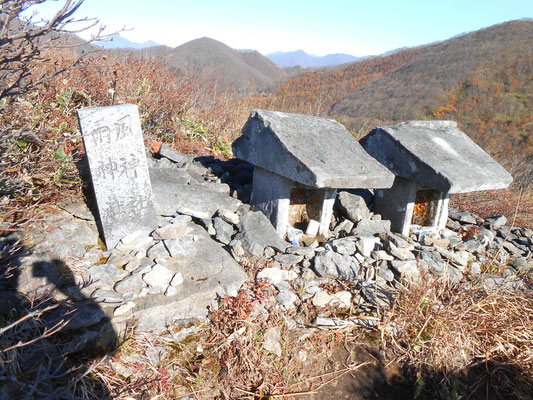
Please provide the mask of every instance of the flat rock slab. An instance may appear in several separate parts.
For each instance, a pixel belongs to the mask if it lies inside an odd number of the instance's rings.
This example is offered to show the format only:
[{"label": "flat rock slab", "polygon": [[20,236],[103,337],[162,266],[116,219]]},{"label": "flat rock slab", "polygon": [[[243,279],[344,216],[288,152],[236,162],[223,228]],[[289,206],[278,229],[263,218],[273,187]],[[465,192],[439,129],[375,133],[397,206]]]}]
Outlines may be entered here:
[{"label": "flat rock slab", "polygon": [[282,240],[270,222],[270,221],[261,211],[257,211],[241,216],[239,226],[238,224],[239,233],[235,236],[235,240],[240,240],[244,249],[250,253],[257,256],[262,256],[265,248],[270,247],[283,252],[288,247],[288,243]]},{"label": "flat rock slab", "polygon": [[392,186],[394,176],[382,165],[366,153],[355,138],[338,121],[307,115],[282,113],[274,111],[253,110],[243,130],[243,134],[233,144],[233,152],[238,158],[269,171],[308,186],[323,188],[388,188]]},{"label": "flat rock slab", "polygon": [[455,121],[411,121],[389,126],[384,126],[376,128],[365,137],[361,142],[366,151],[388,168],[397,176],[415,181],[422,185],[445,192],[454,193],[460,193],[481,190],[502,189],[508,187],[512,180],[511,175],[475,143],[463,132],[458,129]]},{"label": "flat rock slab", "polygon": [[148,168],[137,105],[121,105],[119,106],[92,108],[78,110],[78,114],[82,136],[88,160],[94,190],[106,245],[109,249],[114,248],[121,238],[138,230],[148,233],[156,227],[155,212]]},{"label": "flat rock slab", "polygon": [[[217,304],[217,299],[227,295],[234,296],[247,278],[247,274],[237,262],[211,238],[204,229],[192,223],[192,235],[198,236],[194,243],[198,250],[194,255],[188,258],[173,259],[169,258],[166,266],[173,274],[182,273],[183,283],[179,284],[174,295],[154,294],[135,300],[136,305],[132,310],[134,316],[137,320],[137,330],[144,332],[160,332],[168,325],[175,323],[185,323],[195,321],[202,321],[206,319],[209,309]],[[124,318],[132,318],[129,314]]]},{"label": "flat rock slab", "polygon": [[200,186],[193,186],[182,184],[175,184],[169,185],[168,182],[161,181],[155,181],[153,188],[154,200],[156,211],[158,215],[173,215],[177,212],[199,218],[210,218],[216,213],[219,208],[223,208],[234,213],[242,203],[241,201],[233,198],[225,194],[213,191],[206,187]]}]

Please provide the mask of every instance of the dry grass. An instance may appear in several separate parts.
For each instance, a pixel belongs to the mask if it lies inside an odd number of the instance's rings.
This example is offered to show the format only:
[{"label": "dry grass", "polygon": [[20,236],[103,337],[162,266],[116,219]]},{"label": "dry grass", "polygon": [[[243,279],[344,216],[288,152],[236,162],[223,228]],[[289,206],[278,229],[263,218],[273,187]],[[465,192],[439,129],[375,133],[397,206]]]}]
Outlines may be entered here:
[{"label": "dry grass", "polygon": [[506,289],[490,290],[480,285],[472,286],[467,283],[452,285],[445,278],[432,282],[426,279],[416,285],[405,286],[401,288],[392,319],[394,328],[392,332],[383,330],[383,344],[401,362],[407,364],[418,377],[421,388],[436,398],[443,398],[444,389],[453,388],[461,394],[475,398],[482,393],[493,398],[528,398],[533,389],[533,299],[532,292],[507,291]]}]

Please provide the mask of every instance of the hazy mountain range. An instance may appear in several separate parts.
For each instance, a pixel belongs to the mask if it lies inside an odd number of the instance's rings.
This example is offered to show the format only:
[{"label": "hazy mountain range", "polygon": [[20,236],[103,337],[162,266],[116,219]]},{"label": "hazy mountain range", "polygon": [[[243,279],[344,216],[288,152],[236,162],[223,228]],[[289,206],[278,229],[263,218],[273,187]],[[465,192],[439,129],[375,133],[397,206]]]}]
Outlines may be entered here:
[{"label": "hazy mountain range", "polygon": [[371,56],[357,57],[342,53],[329,54],[325,56],[319,56],[311,55],[302,50],[296,50],[298,51],[286,52],[278,52],[267,54],[266,57],[273,61],[277,65],[280,67],[289,67],[300,66],[306,68],[310,67],[317,68],[343,64],[356,61],[370,57]]},{"label": "hazy mountain range", "polygon": [[142,43],[137,43],[129,40],[123,37],[118,34],[110,35],[105,41],[94,42],[93,44],[97,46],[101,47],[105,49],[141,49],[149,47],[158,46],[159,44],[151,40],[146,41]]}]

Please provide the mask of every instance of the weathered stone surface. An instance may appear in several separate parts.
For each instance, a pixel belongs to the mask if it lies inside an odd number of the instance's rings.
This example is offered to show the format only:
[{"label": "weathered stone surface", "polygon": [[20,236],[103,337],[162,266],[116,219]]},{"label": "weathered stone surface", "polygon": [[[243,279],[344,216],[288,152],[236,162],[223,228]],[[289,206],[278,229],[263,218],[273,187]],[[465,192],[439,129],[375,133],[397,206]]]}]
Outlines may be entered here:
[{"label": "weathered stone surface", "polygon": [[123,303],[124,301],[123,297],[118,293],[116,291],[112,290],[97,289],[91,294],[91,298],[100,303],[104,303],[111,304],[115,305]]},{"label": "weathered stone surface", "polygon": [[356,243],[354,239],[354,238],[349,239],[349,238],[345,239],[337,239],[332,241],[331,244],[332,247],[335,252],[345,255],[352,255],[355,253],[356,249]]},{"label": "weathered stone surface", "polygon": [[229,244],[231,240],[233,233],[233,226],[219,217],[215,217],[213,220],[213,226],[216,232],[216,236],[215,236],[217,240],[224,244]]},{"label": "weathered stone surface", "polygon": [[179,167],[184,167],[187,163],[191,163],[193,161],[193,157],[179,152],[175,150],[164,144],[162,144],[158,152],[159,155],[168,159],[174,163]]},{"label": "weathered stone surface", "polygon": [[154,331],[159,332],[163,330],[166,325],[177,323],[186,323],[192,321],[203,321],[207,317],[209,309],[216,306],[218,299],[227,295],[235,296],[238,290],[247,278],[247,274],[242,268],[218,243],[211,239],[205,230],[197,225],[193,225],[191,234],[197,237],[195,244],[198,250],[194,256],[188,258],[170,259],[166,267],[174,274],[181,273],[183,281],[178,287],[177,293],[171,296],[166,296],[162,293],[138,298],[132,314],[138,319],[137,329],[142,332]]},{"label": "weathered stone surface", "polygon": [[162,240],[166,240],[179,239],[184,236],[188,232],[188,228],[186,224],[172,223],[159,228],[154,231],[152,235],[154,239]]},{"label": "weathered stone surface", "polygon": [[271,267],[273,268],[266,268],[261,271],[257,274],[257,278],[260,279],[270,280],[272,284],[275,285],[284,280],[286,281],[293,280],[297,278],[296,272],[279,269],[281,268]]},{"label": "weathered stone surface", "polygon": [[114,288],[118,293],[137,292],[141,290],[145,286],[142,280],[140,274],[133,274],[121,280],[115,284]]},{"label": "weathered stone surface", "polygon": [[265,247],[272,247],[279,251],[283,251],[287,248],[288,244],[279,237],[275,229],[267,218],[262,212],[258,211],[241,216],[239,226],[238,225],[239,232],[235,237],[235,239],[240,241],[243,248],[250,253],[257,256],[262,256]]},{"label": "weathered stone surface", "polygon": [[392,268],[397,271],[400,275],[409,280],[418,281],[420,277],[420,271],[416,260],[398,261],[391,261]]},{"label": "weathered stone surface", "polygon": [[449,217],[456,221],[466,224],[476,224],[477,222],[475,216],[468,212],[463,211],[459,211],[452,208],[450,208],[449,211]]},{"label": "weathered stone surface", "polygon": [[242,203],[241,201],[228,196],[222,193],[215,192],[205,187],[200,186],[182,185],[170,185],[163,182],[159,184],[154,183],[153,189],[154,197],[154,202],[158,215],[173,215],[177,212],[199,218],[210,218],[216,213],[219,208],[224,208],[234,213]]},{"label": "weathered stone surface", "polygon": [[223,208],[219,208],[217,211],[217,215],[223,220],[228,223],[235,225],[238,225],[240,221],[239,215],[234,212],[228,210]]},{"label": "weathered stone surface", "polygon": [[165,257],[169,255],[169,253],[163,242],[163,241],[157,243],[150,247],[147,251],[147,257],[151,259],[155,259],[161,257]]},{"label": "weathered stone surface", "polygon": [[115,265],[111,264],[104,264],[91,267],[88,271],[90,275],[91,280],[99,285],[113,285],[121,276],[121,272]]},{"label": "weathered stone surface", "polygon": [[282,254],[274,256],[274,260],[278,262],[284,267],[290,267],[294,265],[298,264],[303,260],[303,256],[301,255],[289,254]]},{"label": "weathered stone surface", "polygon": [[512,181],[511,175],[478,146],[464,133],[457,128],[457,124],[452,121],[410,121],[390,126],[383,126],[375,129],[361,141],[365,150],[393,172],[397,176],[415,181],[422,185],[448,193],[459,193],[480,190],[499,189],[506,188]]},{"label": "weathered stone surface", "polygon": [[282,290],[276,295],[276,299],[281,306],[286,309],[291,309],[295,307],[294,303],[299,298],[295,294],[288,290]]},{"label": "weathered stone surface", "polygon": [[503,215],[499,215],[501,216],[495,216],[486,218],[486,222],[488,222],[493,229],[497,229],[501,227],[507,223],[507,218]]},{"label": "weathered stone surface", "polygon": [[301,255],[309,259],[314,257],[315,253],[314,249],[309,247],[293,246],[288,246],[285,251],[288,254],[292,254]]},{"label": "weathered stone surface", "polygon": [[197,252],[197,247],[194,243],[194,235],[186,235],[179,239],[167,240],[164,241],[165,246],[172,257],[176,258],[177,257],[185,258],[190,257]]},{"label": "weathered stone surface", "polygon": [[153,238],[151,237],[145,232],[139,230],[134,232],[133,232],[122,238],[116,246],[116,249],[122,252],[127,252],[136,251],[149,248],[154,242]]},{"label": "weathered stone surface", "polygon": [[388,220],[381,220],[361,219],[357,224],[352,233],[356,235],[363,236],[372,236],[385,233],[391,230],[391,222]]},{"label": "weathered stone surface", "polygon": [[344,191],[340,191],[337,196],[336,205],[347,218],[353,222],[357,222],[363,219],[369,219],[371,214],[369,210],[363,197]]},{"label": "weathered stone surface", "polygon": [[357,250],[364,256],[366,257],[370,257],[371,253],[374,249],[377,243],[380,243],[379,238],[377,238],[370,236],[364,236],[359,238],[359,239],[356,243]]},{"label": "weathered stone surface", "polygon": [[354,257],[339,254],[332,251],[326,251],[323,253],[314,257],[314,269],[317,274],[322,277],[337,278],[347,280],[351,280],[359,278],[359,265],[357,261]]},{"label": "weathered stone surface", "polygon": [[277,327],[271,327],[266,330],[264,336],[264,341],[263,345],[264,349],[278,356],[278,358],[282,354],[281,350],[280,339],[281,339],[280,334],[280,329]]},{"label": "weathered stone surface", "polygon": [[361,147],[355,138],[338,122],[314,116],[282,113],[274,111],[253,110],[243,130],[243,135],[233,142],[233,153],[239,158],[281,176],[308,186],[323,188],[327,187],[331,188],[354,187],[363,188],[388,187],[392,185],[393,177],[385,168],[369,156]]},{"label": "weathered stone surface", "polygon": [[108,248],[114,248],[121,238],[132,232],[139,230],[148,233],[156,227],[155,214],[152,192],[137,106],[133,105],[120,105],[120,106],[80,109],[78,113],[83,140],[90,168],[92,181],[104,234],[104,238]]},{"label": "weathered stone surface", "polygon": [[168,268],[158,264],[153,266],[151,271],[143,275],[143,279],[145,283],[159,291],[159,292],[164,293],[170,284],[170,282],[174,275]]}]

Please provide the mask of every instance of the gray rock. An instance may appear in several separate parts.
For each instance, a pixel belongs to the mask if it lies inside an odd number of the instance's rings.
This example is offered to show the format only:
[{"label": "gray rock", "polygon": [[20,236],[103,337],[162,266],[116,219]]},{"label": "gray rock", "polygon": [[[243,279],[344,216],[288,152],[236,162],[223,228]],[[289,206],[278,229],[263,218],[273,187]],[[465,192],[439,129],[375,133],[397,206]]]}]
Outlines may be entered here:
[{"label": "gray rock", "polygon": [[300,263],[303,259],[303,256],[299,255],[291,254],[282,254],[274,256],[274,260],[280,263],[283,267],[287,268]]},{"label": "gray rock", "polygon": [[158,264],[153,266],[151,271],[143,275],[142,279],[143,279],[145,283],[164,294],[170,284],[170,282],[174,275],[174,273],[168,269],[168,268]]},{"label": "gray rock", "polygon": [[175,222],[162,227],[156,229],[152,234],[152,238],[160,240],[166,240],[179,239],[184,236],[188,232],[188,228],[186,224],[182,224]]},{"label": "gray rock", "polygon": [[151,259],[154,259],[168,256],[170,254],[162,241],[157,243],[150,247],[147,251],[147,257]]},{"label": "gray rock", "polygon": [[481,230],[476,236],[476,239],[480,241],[483,245],[485,247],[487,247],[491,245],[495,237],[495,233],[493,231],[486,229]]},{"label": "gray rock", "polygon": [[370,257],[371,253],[375,248],[376,244],[380,243],[379,238],[374,237],[370,236],[363,236],[359,238],[359,239],[356,243],[357,250],[364,256],[366,257]]},{"label": "gray rock", "polygon": [[461,224],[458,222],[450,218],[448,218],[446,225],[446,227],[454,231],[458,231],[461,227]]},{"label": "gray rock", "polygon": [[193,256],[197,251],[197,247],[194,243],[194,237],[191,235],[185,235],[181,239],[171,240],[167,240],[163,241],[166,248],[170,254],[171,257],[176,258],[185,258]]},{"label": "gray rock", "polygon": [[388,242],[387,245],[387,251],[395,257],[401,260],[411,260],[415,259],[415,257],[413,253],[407,248],[399,248],[395,246],[393,242]]},{"label": "gray rock", "polygon": [[396,260],[391,262],[391,267],[399,273],[402,276],[406,279],[416,282],[420,279],[420,271],[416,260],[398,261]]},{"label": "gray rock", "polygon": [[360,236],[372,236],[385,233],[391,230],[391,222],[388,220],[379,220],[367,219],[363,219],[358,222],[356,227],[353,229],[352,234]]},{"label": "gray rock", "polygon": [[352,255],[355,253],[356,249],[356,244],[354,239],[350,239],[340,239],[334,240],[330,243],[334,251],[340,254],[345,255]]},{"label": "gray rock", "polygon": [[533,260],[529,260],[524,257],[516,257],[516,258],[512,260],[510,264],[519,272],[522,273],[527,273],[533,269]]},{"label": "gray rock", "polygon": [[111,264],[103,264],[91,267],[88,271],[90,275],[91,281],[101,286],[113,286],[115,282],[121,278],[122,273],[115,265]]},{"label": "gray rock", "polygon": [[288,244],[281,239],[267,217],[260,211],[249,213],[241,216],[239,226],[239,232],[235,237],[236,240],[240,240],[243,248],[248,252],[257,256],[261,256],[266,247],[272,247],[277,250],[283,252],[287,248]]},{"label": "gray rock", "polygon": [[123,303],[124,301],[123,297],[118,293],[112,290],[96,289],[91,295],[91,296],[95,301],[103,303],[107,303],[114,304],[114,305]]},{"label": "gray rock", "polygon": [[257,278],[260,279],[270,280],[276,286],[279,282],[284,281],[293,280],[297,278],[296,272],[279,269],[281,268],[271,267],[273,268],[266,268],[262,270],[257,274]]},{"label": "gray rock", "polygon": [[175,163],[180,168],[184,167],[187,163],[191,163],[193,161],[193,157],[179,152],[175,150],[164,144],[163,143],[160,147],[158,154],[162,157],[164,157]]},{"label": "gray rock", "polygon": [[386,281],[388,282],[392,282],[394,279],[394,275],[392,271],[385,267],[381,267],[377,269],[377,275],[382,278]]},{"label": "gray rock", "polygon": [[354,224],[351,220],[347,219],[345,219],[340,223],[336,226],[333,232],[333,236],[338,237],[341,232],[344,232],[349,233],[352,231]]},{"label": "gray rock", "polygon": [[492,229],[497,229],[501,227],[507,223],[507,218],[503,215],[499,215],[501,216],[494,216],[486,218],[486,223],[487,221],[490,225]]},{"label": "gray rock", "polygon": [[142,279],[140,274],[133,274],[121,280],[115,284],[114,289],[119,293],[136,292],[140,291],[144,286]]},{"label": "gray rock", "polygon": [[327,277],[336,279],[353,280],[361,278],[359,274],[359,264],[354,257],[339,254],[332,251],[326,251],[321,254],[315,256],[313,268],[318,275],[322,277]]},{"label": "gray rock", "polygon": [[476,224],[477,222],[476,218],[470,213],[468,212],[454,210],[454,209],[450,208],[449,211],[449,217],[457,221],[467,224]]},{"label": "gray rock", "polygon": [[336,205],[347,218],[353,222],[357,222],[363,219],[370,219],[370,212],[363,197],[344,191],[339,191],[336,201]]},{"label": "gray rock", "polygon": [[281,336],[279,327],[271,327],[266,330],[264,335],[264,339],[263,348],[268,351],[280,357],[282,353],[280,342]]},{"label": "gray rock", "polygon": [[287,309],[291,309],[295,307],[294,303],[299,298],[295,294],[287,290],[288,291],[281,291],[276,295],[276,299],[279,304],[284,308]]},{"label": "gray rock", "polygon": [[158,215],[173,215],[177,212],[201,219],[206,218],[210,218],[216,213],[219,208],[224,208],[234,213],[242,203],[238,200],[221,193],[216,192],[201,186],[182,185],[178,184],[169,185],[165,183],[160,184],[153,184],[154,202]]},{"label": "gray rock", "polygon": [[308,259],[310,259],[314,257],[315,253],[314,249],[309,247],[292,246],[288,246],[285,251],[288,254],[294,254],[303,256]]},{"label": "gray rock", "polygon": [[508,251],[514,255],[517,256],[521,256],[523,253],[524,252],[515,246],[515,245],[508,241],[504,241],[503,243],[503,247]]},{"label": "gray rock", "polygon": [[217,215],[221,218],[226,222],[234,225],[238,225],[240,221],[239,215],[236,213],[223,208],[219,208],[217,211]]},{"label": "gray rock", "polygon": [[233,232],[233,226],[229,223],[218,217],[214,217],[213,220],[213,226],[216,232],[216,239],[222,243],[226,245],[230,243]]}]

